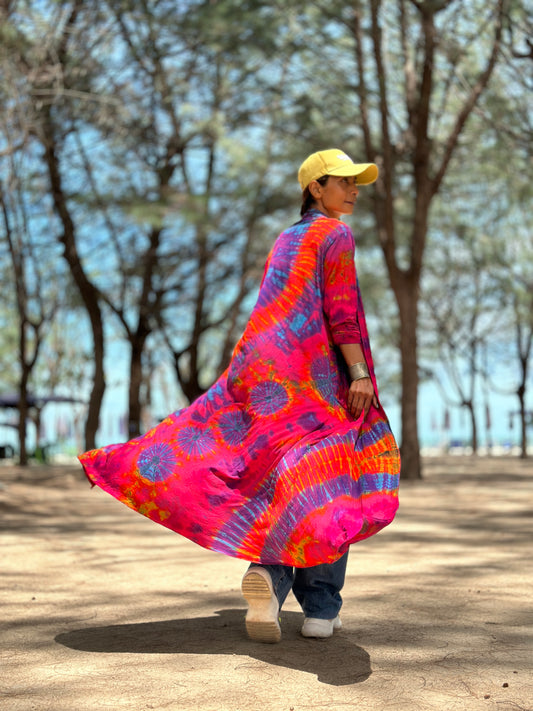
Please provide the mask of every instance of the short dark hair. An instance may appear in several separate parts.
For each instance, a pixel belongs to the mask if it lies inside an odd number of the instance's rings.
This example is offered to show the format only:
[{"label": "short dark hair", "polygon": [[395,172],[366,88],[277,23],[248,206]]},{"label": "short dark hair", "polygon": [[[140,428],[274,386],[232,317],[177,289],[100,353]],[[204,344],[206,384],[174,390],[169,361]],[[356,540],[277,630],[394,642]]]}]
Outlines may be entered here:
[{"label": "short dark hair", "polygon": [[[311,207],[314,203],[314,199],[309,189],[308,185],[304,190],[302,196],[302,203],[300,213],[302,217]],[[322,185],[326,185],[329,175],[325,175],[315,180]]]}]

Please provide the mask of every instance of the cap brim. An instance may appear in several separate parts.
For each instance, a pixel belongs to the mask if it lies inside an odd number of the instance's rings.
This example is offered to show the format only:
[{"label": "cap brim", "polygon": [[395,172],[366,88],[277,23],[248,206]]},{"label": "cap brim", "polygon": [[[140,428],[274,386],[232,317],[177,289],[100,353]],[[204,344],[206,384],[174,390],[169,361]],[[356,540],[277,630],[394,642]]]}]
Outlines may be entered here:
[{"label": "cap brim", "polygon": [[352,163],[348,165],[343,165],[328,172],[329,175],[350,177],[351,176],[357,177],[357,185],[368,185],[373,183],[377,180],[379,171],[377,165],[372,163],[368,164],[358,164]]}]

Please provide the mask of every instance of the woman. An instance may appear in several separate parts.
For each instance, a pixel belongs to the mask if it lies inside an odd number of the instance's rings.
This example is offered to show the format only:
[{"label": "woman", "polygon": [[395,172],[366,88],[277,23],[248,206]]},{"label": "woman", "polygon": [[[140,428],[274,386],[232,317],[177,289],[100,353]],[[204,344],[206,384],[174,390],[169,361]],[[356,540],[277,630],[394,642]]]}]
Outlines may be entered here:
[{"label": "woman", "polygon": [[379,402],[363,309],[355,271],[353,234],[339,217],[352,213],[360,186],[376,181],[378,173],[375,164],[355,164],[344,152],[334,149],[311,154],[301,166],[298,175],[303,194],[302,219],[279,236],[267,260],[257,303],[225,373],[205,394],[186,408],[173,414],[145,435],[125,444],[111,445],[79,457],[90,481],[141,513],[207,548],[252,562],[242,581],[243,593],[249,605],[246,621],[249,637],[266,642],[280,641],[279,610],[291,586],[305,613],[303,636],[327,637],[340,627],[339,613],[348,546],[374,534],[393,520],[398,504],[399,453]]}]

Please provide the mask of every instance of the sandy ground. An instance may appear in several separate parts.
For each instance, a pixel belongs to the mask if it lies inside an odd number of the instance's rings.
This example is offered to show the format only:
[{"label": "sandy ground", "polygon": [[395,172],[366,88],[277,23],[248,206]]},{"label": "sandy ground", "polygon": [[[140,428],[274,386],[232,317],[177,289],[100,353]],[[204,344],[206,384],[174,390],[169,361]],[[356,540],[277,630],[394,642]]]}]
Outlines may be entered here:
[{"label": "sandy ground", "polygon": [[425,481],[402,485],[400,512],[395,522],[379,535],[352,548],[344,594],[343,629],[330,640],[306,640],[299,635],[302,617],[292,596],[282,614],[283,641],[275,646],[249,642],[243,629],[244,608],[239,589],[246,563],[208,552],[127,509],[103,492],[89,487],[78,467],[0,467],[0,708],[4,711],[173,710],[230,711],[443,710],[502,711],[533,710],[533,463],[512,459],[449,458],[426,460]]}]

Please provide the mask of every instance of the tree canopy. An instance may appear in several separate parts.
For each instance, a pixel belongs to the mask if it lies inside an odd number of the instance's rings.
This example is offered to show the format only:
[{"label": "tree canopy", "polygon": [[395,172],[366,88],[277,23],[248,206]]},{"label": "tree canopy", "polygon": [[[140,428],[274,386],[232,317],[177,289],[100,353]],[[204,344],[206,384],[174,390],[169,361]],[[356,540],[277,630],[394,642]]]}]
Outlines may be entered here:
[{"label": "tree canopy", "polygon": [[[458,337],[470,316],[460,312],[482,269],[502,298],[473,298],[483,323],[504,319],[510,356],[522,374],[514,383],[525,423],[532,331],[528,316],[531,275],[525,258],[531,251],[531,226],[523,208],[532,188],[521,177],[530,165],[531,16],[525,3],[517,1],[389,0],[302,3],[221,0],[172,2],[70,0],[13,1],[3,4],[1,21],[0,92],[4,108],[0,129],[0,162],[4,215],[0,257],[4,282],[16,298],[6,300],[0,317],[9,324],[0,356],[18,338],[19,366],[11,368],[4,384],[16,383],[21,395],[21,420],[32,358],[27,335],[41,317],[51,326],[68,309],[86,321],[91,335],[92,372],[84,446],[94,447],[106,381],[105,355],[110,334],[117,334],[129,347],[129,435],[139,434],[155,357],[171,360],[184,398],[195,399],[225,367],[255,298],[265,257],[278,230],[296,218],[298,199],[294,176],[300,161],[313,150],[335,145],[380,166],[380,179],[363,199],[354,223],[362,274],[367,281],[380,342],[396,347],[401,399],[403,475],[420,477],[418,390],[426,356],[440,358],[442,344]],[[485,340],[489,355],[502,348],[503,331]],[[83,364],[87,346],[80,342],[68,351]],[[454,290],[459,306],[452,320],[446,291]],[[54,278],[40,290],[38,276],[43,268]],[[379,271],[379,280],[365,277],[365,261]],[[488,236],[502,247],[487,254],[483,246]],[[53,279],[68,283],[59,295]],[[459,338],[465,362],[466,336]],[[27,314],[30,303],[42,316]],[[48,353],[54,341],[43,335]],[[54,387],[63,387],[57,373]]]}]

